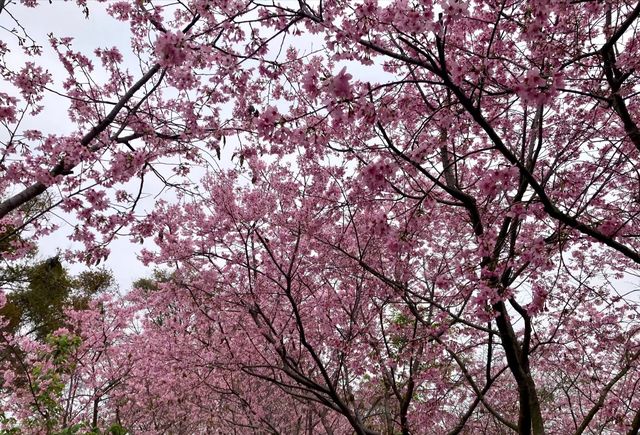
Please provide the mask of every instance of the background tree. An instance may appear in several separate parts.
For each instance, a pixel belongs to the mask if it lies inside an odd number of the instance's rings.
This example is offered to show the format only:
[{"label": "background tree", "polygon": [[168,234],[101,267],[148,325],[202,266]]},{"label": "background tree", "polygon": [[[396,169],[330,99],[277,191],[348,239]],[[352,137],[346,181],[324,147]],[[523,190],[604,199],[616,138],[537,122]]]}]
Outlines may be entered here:
[{"label": "background tree", "polygon": [[69,276],[69,272],[63,267],[59,257],[53,257],[28,267],[23,271],[19,281],[26,281],[26,285],[16,289],[7,295],[7,301],[1,311],[3,317],[10,321],[5,332],[31,334],[41,340],[61,328],[67,326],[66,321],[65,311],[71,309],[82,309],[87,307],[90,299],[108,290],[113,290],[114,284],[112,273],[105,269],[89,270],[82,272],[76,276]]}]

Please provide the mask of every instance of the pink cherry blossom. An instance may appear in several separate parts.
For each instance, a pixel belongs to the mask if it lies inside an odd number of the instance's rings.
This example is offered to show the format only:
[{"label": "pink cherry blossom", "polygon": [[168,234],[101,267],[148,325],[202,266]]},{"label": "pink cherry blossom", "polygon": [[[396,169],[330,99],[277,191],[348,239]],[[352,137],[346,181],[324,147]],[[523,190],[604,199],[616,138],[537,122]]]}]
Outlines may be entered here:
[{"label": "pink cherry blossom", "polygon": [[239,0],[193,0],[189,2],[77,2],[73,4],[91,29],[118,29],[119,35],[105,47],[79,33],[82,26],[70,17],[63,32],[46,18],[61,3],[5,2],[1,15],[9,32],[0,45],[0,192],[0,241],[3,278],[29,260],[34,246],[71,245],[60,256],[92,266],[117,263],[125,249],[139,252],[140,264],[119,265],[146,279],[111,294],[98,295],[64,314],[65,328],[42,341],[26,328],[9,332],[0,319],[0,431],[38,433],[279,433],[390,434],[517,433],[524,434],[637,433],[640,429],[640,317],[634,288],[640,256],[639,122],[640,8],[628,2],[401,0],[390,1],[250,2]]},{"label": "pink cherry blossom", "polygon": [[338,99],[348,99],[352,98],[353,89],[349,81],[353,78],[352,75],[346,72],[346,67],[344,67],[339,73],[332,78],[328,88],[328,92],[334,97]]}]

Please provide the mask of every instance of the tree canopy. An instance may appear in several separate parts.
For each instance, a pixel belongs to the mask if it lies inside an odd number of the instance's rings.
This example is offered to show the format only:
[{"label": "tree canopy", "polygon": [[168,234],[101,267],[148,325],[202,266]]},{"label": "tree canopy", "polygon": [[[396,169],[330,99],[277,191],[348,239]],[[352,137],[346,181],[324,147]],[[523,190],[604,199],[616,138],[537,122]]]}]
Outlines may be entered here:
[{"label": "tree canopy", "polygon": [[[640,322],[637,293],[640,258],[640,82],[640,4],[627,1],[300,0],[296,1],[225,0],[77,2],[80,20],[116,20],[129,31],[130,45],[112,46],[108,37],[89,51],[67,35],[50,33],[47,41],[36,41],[18,17],[25,7],[42,18],[58,4],[7,1],[0,16],[8,39],[0,44],[0,127],[0,217],[3,260],[15,262],[60,227],[55,215],[71,223],[70,239],[82,247],[66,254],[93,266],[112,256],[112,240],[123,237],[141,248],[140,260],[159,271],[122,295],[94,291],[105,283],[97,276],[80,278],[87,297],[75,305],[70,278],[53,262],[32,267],[28,287],[6,295],[5,312],[21,309],[31,325],[48,325],[39,340],[15,330],[4,333],[4,344],[19,353],[30,382],[20,381],[12,364],[5,364],[1,396],[4,429],[26,433],[160,433],[495,434],[639,433],[640,427]],[[46,118],[52,96],[65,100],[71,134],[35,121]],[[74,304],[61,325],[56,313],[39,307]],[[25,206],[46,197],[36,212]]]}]

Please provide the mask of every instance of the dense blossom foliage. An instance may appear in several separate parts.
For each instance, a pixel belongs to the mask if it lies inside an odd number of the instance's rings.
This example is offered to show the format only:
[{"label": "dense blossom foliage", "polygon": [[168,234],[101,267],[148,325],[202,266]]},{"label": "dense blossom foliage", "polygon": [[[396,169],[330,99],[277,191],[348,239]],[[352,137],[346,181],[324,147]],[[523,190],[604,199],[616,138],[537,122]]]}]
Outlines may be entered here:
[{"label": "dense blossom foliage", "polygon": [[[50,210],[63,212],[77,223],[71,238],[85,245],[74,257],[93,265],[110,256],[109,243],[122,234],[143,245],[142,262],[169,271],[121,296],[99,296],[87,310],[68,311],[70,326],[42,342],[16,333],[1,341],[24,365],[19,372],[5,363],[2,393],[4,429],[32,433],[128,430],[132,433],[220,433],[437,434],[516,433],[527,434],[638,433],[640,426],[640,321],[636,291],[640,255],[639,4],[622,0],[600,1],[323,0],[317,1],[191,0],[182,2],[109,2],[104,5],[112,18],[128,24],[137,65],[125,62],[123,47],[96,47],[94,52],[78,52],[71,37],[51,34],[48,43],[67,75],[58,78],[38,64],[44,50],[16,29],[17,38],[0,44],[2,155],[0,162],[0,222],[8,229],[29,229],[33,242],[55,229],[47,213],[27,214],[26,205],[46,192],[54,196]],[[53,92],[67,96],[72,134],[23,128],[23,119],[43,116],[45,96]],[[165,185],[152,210],[140,206],[148,179]],[[24,1],[5,5],[6,12],[32,6],[35,15],[57,6]],[[100,5],[77,0],[90,19]],[[23,50],[20,62],[5,55]]]}]

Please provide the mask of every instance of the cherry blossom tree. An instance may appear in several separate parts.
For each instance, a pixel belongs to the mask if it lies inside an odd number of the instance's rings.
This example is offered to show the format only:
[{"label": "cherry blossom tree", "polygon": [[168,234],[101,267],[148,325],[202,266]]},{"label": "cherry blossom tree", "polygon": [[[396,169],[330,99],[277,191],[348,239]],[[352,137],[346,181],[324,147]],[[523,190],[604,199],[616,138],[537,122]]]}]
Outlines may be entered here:
[{"label": "cherry blossom tree", "polygon": [[[56,229],[49,212],[63,211],[78,222],[71,238],[85,245],[74,257],[93,265],[107,258],[113,238],[124,235],[145,247],[140,257],[146,264],[170,268],[167,278],[111,301],[96,300],[92,309],[75,312],[76,328],[56,335],[26,363],[56,379],[54,391],[29,390],[5,374],[5,400],[14,407],[10,417],[47,430],[67,430],[73,424],[100,430],[115,424],[136,433],[180,432],[409,434],[414,433],[637,433],[640,429],[640,327],[635,289],[640,258],[640,134],[638,127],[639,4],[623,1],[481,1],[433,0],[284,2],[192,0],[184,3],[110,2],[105,5],[110,16],[129,25],[136,68],[124,61],[123,47],[97,47],[93,53],[80,53],[66,35],[51,35],[48,44],[67,74],[56,78],[38,63],[46,53],[17,22],[11,43],[0,43],[1,71],[8,90],[0,94],[0,121],[3,127],[0,217],[6,241],[14,231],[28,231],[34,241]],[[53,92],[67,97],[73,134],[24,128],[25,119],[43,115],[45,97]],[[32,415],[42,393],[55,409],[83,410],[55,422]],[[147,182],[160,182],[169,194],[157,198],[151,211],[141,206]],[[24,6],[44,14],[48,5],[25,0],[4,5],[3,15]],[[35,216],[24,207],[47,192],[50,206]],[[96,5],[77,0],[91,21]],[[64,356],[57,366],[51,356],[64,344]],[[18,49],[25,53],[21,61],[7,60]],[[8,345],[33,346],[12,336]]]}]

